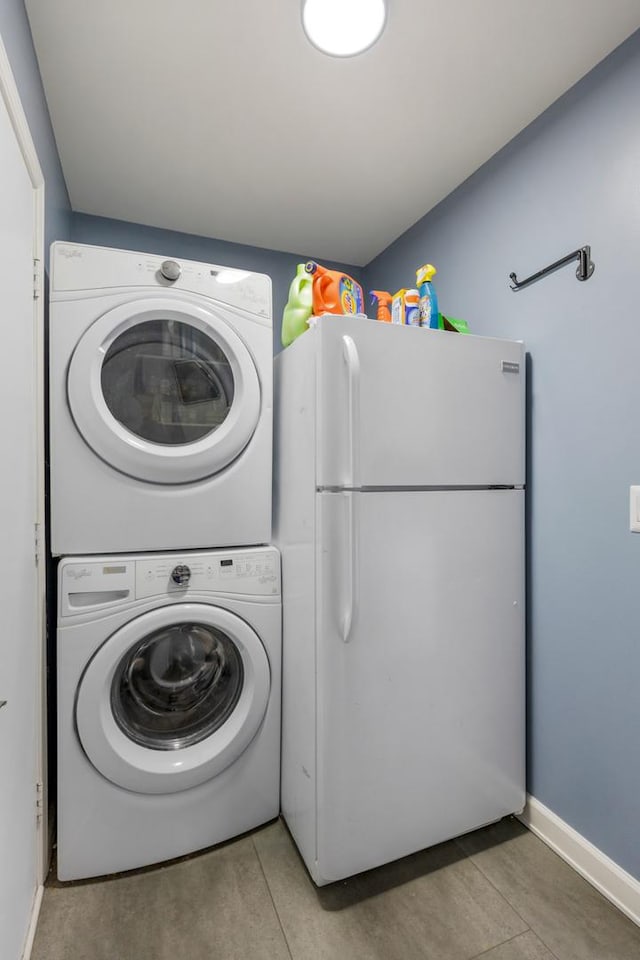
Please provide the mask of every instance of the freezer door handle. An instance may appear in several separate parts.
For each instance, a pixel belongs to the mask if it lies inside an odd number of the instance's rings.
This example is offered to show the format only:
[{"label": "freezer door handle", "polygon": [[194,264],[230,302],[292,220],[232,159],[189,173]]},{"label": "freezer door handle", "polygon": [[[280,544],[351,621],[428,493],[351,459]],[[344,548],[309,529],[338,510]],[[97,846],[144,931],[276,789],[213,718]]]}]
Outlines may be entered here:
[{"label": "freezer door handle", "polygon": [[347,575],[346,598],[346,604],[342,627],[342,638],[344,643],[348,643],[351,639],[355,628],[359,602],[359,575],[358,571],[359,547],[359,498],[360,494],[352,492],[345,492],[347,521],[346,527],[347,555],[347,562],[345,566]]},{"label": "freezer door handle", "polygon": [[348,389],[348,468],[344,486],[355,487],[359,486],[359,440],[360,418],[360,359],[356,345],[351,336],[345,335],[341,338],[343,342],[343,357],[347,366]]}]

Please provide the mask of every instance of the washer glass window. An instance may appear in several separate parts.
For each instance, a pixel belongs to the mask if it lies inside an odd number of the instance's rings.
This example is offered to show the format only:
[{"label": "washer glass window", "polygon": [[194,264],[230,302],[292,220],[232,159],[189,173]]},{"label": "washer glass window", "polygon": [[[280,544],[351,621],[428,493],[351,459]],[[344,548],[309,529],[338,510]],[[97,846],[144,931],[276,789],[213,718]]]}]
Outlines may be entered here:
[{"label": "washer glass window", "polygon": [[218,344],[204,332],[189,324],[173,319],[154,319],[136,324],[115,339],[105,355],[101,370],[101,387],[105,401],[112,415],[127,429],[142,439],[158,444],[175,445],[192,443],[213,432],[223,423],[229,412],[234,399],[234,380],[229,360]]},{"label": "washer glass window", "polygon": [[135,743],[155,750],[173,750],[199,743],[220,728],[233,712],[242,691],[244,675],[241,654],[234,643],[225,632],[209,624],[197,623],[179,623],[151,632],[128,650],[116,669],[111,688],[111,708],[118,727]]}]

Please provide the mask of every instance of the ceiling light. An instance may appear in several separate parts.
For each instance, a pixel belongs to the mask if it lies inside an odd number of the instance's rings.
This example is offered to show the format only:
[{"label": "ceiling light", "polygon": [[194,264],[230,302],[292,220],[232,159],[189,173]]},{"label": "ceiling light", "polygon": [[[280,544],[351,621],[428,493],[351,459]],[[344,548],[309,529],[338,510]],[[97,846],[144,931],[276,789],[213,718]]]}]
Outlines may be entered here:
[{"label": "ceiling light", "polygon": [[303,0],[302,11],[303,27],[311,43],[324,53],[339,57],[351,56],[362,52],[371,46],[381,34],[386,20],[386,7],[385,0]]}]

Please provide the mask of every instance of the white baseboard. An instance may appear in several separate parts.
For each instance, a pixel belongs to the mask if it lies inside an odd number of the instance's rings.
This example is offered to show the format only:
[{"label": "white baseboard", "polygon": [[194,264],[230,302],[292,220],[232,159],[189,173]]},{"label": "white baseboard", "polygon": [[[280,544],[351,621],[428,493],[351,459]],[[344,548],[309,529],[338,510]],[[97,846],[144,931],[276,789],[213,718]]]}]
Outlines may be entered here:
[{"label": "white baseboard", "polygon": [[537,836],[542,840],[621,911],[635,923],[640,926],[640,882],[624,870],[606,855],[535,798],[528,796],[525,808],[519,819]]},{"label": "white baseboard", "polygon": [[39,885],[36,889],[33,902],[31,917],[23,951],[21,960],[30,960],[32,950],[35,937],[39,914],[43,896],[44,889],[44,885]]}]

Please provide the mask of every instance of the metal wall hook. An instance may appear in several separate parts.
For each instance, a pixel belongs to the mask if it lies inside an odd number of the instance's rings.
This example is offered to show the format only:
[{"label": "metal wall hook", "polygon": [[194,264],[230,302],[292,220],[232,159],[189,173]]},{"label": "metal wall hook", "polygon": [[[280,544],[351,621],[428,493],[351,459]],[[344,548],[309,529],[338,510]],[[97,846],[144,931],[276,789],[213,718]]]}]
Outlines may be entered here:
[{"label": "metal wall hook", "polygon": [[584,281],[588,279],[592,276],[595,269],[595,265],[591,258],[591,249],[589,245],[585,245],[537,272],[522,281],[518,281],[515,271],[509,275],[512,281],[511,288],[514,291],[521,289],[577,259],[579,262],[576,272],[577,280]]}]

